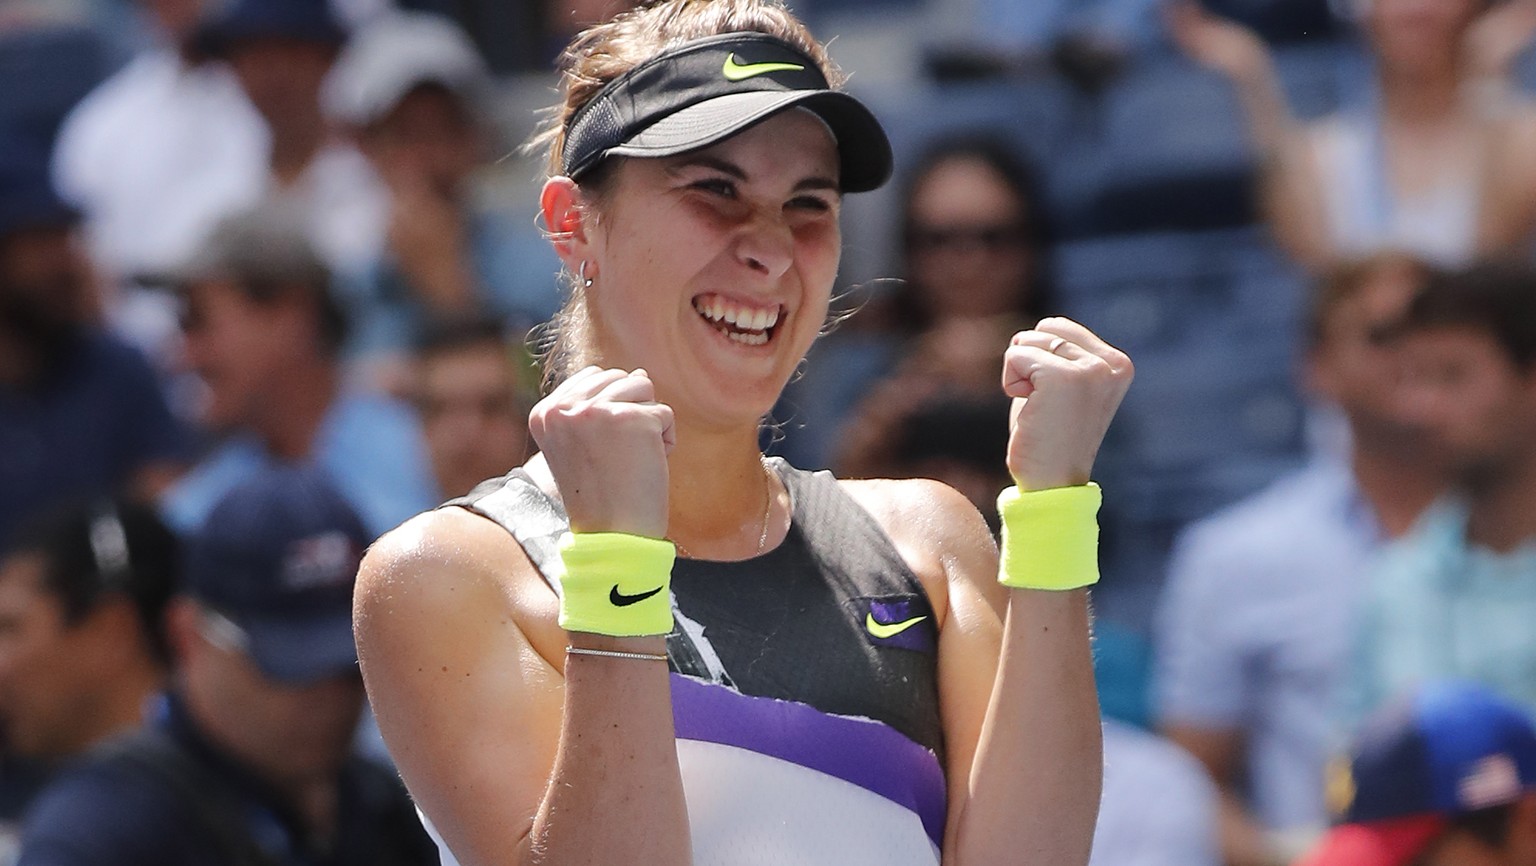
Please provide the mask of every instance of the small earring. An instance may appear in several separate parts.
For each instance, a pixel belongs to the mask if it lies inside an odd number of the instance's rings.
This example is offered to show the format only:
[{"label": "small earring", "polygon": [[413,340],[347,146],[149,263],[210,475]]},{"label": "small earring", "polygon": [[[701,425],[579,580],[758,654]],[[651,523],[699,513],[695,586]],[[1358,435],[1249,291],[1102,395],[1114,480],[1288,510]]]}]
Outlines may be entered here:
[{"label": "small earring", "polygon": [[586,270],[588,262],[586,260],[582,260],[578,268],[578,279],[584,288],[590,288],[593,284],[593,279],[586,276]]}]

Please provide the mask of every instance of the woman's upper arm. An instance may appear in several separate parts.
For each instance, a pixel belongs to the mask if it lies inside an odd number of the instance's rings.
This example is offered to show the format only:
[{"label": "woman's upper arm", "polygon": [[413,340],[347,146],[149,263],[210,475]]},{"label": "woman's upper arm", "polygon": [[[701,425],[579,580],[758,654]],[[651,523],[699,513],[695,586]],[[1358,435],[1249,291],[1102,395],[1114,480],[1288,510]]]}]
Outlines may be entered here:
[{"label": "woman's upper arm", "polygon": [[946,744],[946,773],[949,803],[946,838],[950,838],[966,802],[972,765],[996,678],[1002,642],[1002,619],[1007,603],[1006,591],[997,581],[997,552],[989,528],[975,507],[965,497],[944,484],[927,480],[865,482],[849,489],[884,526],[904,558],[923,582],[940,622],[938,669],[940,709]]},{"label": "woman's upper arm", "polygon": [[556,602],[514,540],[488,521],[462,510],[446,509],[418,516],[380,539],[367,554],[359,573],[354,612],[359,658],[373,709],[385,740],[412,795],[464,866],[509,861],[527,836],[547,785],[558,741],[562,709],[562,677],[529,639],[546,622],[552,629]]},{"label": "woman's upper arm", "polygon": [[996,681],[1002,644],[1003,616],[1007,602],[1006,591],[997,581],[997,551],[987,525],[971,503],[952,489],[942,488],[936,496],[939,534],[937,541],[943,559],[949,607],[939,636],[939,683],[943,724],[946,738],[949,809],[946,839],[952,839],[968,798],[973,764]]}]

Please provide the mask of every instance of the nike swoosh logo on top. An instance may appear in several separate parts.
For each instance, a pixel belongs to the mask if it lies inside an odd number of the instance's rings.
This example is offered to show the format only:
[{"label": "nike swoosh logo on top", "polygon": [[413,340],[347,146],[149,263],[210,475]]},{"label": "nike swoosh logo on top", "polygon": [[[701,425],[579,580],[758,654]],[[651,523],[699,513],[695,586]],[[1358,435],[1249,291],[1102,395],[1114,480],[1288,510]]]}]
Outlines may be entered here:
[{"label": "nike swoosh logo on top", "polygon": [[609,597],[610,603],[616,607],[623,607],[635,604],[657,595],[663,588],[659,586],[649,591],[633,595],[627,595],[620,593],[618,586],[614,585],[611,589]]},{"label": "nike swoosh logo on top", "polygon": [[726,58],[722,71],[723,76],[730,81],[740,81],[763,74],[776,71],[789,71],[804,70],[804,66],[790,63],[774,62],[767,62],[747,64],[739,64],[733,52]]},{"label": "nike swoosh logo on top", "polygon": [[927,616],[919,616],[897,623],[881,623],[874,618],[872,613],[867,613],[865,625],[869,633],[876,638],[885,639],[893,637],[899,634],[927,618]]}]

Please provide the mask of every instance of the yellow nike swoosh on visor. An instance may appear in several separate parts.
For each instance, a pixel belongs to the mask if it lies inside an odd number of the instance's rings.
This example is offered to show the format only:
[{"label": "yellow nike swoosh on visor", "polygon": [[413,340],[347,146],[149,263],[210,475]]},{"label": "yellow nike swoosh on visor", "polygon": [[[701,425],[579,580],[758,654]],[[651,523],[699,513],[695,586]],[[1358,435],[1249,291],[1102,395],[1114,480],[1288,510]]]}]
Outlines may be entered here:
[{"label": "yellow nike swoosh on visor", "polygon": [[722,69],[723,76],[730,81],[740,81],[763,74],[776,71],[785,71],[804,70],[804,66],[790,63],[774,62],[755,63],[742,65],[737,63],[734,53],[730,53],[726,59]]},{"label": "yellow nike swoosh on visor", "polygon": [[874,618],[872,613],[867,613],[865,626],[871,635],[880,639],[886,639],[897,635],[927,618],[926,616],[920,616],[897,623],[880,623]]}]

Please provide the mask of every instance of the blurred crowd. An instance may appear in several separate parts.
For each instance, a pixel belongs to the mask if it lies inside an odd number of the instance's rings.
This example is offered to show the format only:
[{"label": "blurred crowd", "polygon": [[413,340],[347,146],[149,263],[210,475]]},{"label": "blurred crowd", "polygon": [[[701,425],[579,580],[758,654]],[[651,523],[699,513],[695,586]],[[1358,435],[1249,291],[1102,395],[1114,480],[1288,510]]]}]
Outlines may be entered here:
[{"label": "blurred crowd", "polygon": [[[845,476],[935,477],[954,485],[990,517],[1003,486],[1008,410],[996,380],[1001,345],[1044,315],[1072,315],[1133,355],[1139,372],[1096,469],[1106,492],[1095,645],[1108,762],[1094,866],[1536,865],[1536,385],[1536,0],[790,0],[853,74],[851,86],[887,122],[899,165],[895,184],[846,204],[844,261],[834,317],[763,430],[764,449]],[[565,277],[533,214],[543,165],[519,148],[552,92],[557,51],[579,28],[624,8],[623,0],[5,0],[0,5],[0,864],[408,864],[437,862],[370,720],[352,645],[349,598],[360,554],[380,533],[521,463],[533,452],[525,421],[539,390],[539,327],[560,305]]]}]

